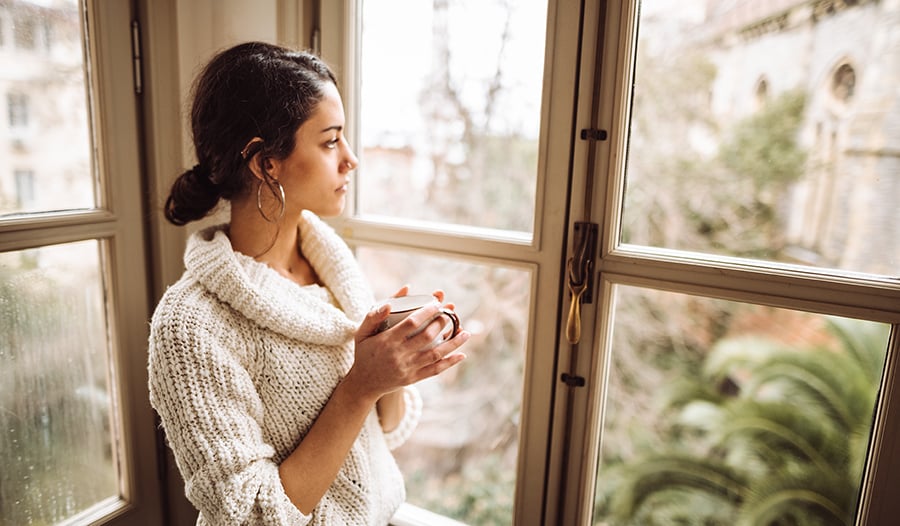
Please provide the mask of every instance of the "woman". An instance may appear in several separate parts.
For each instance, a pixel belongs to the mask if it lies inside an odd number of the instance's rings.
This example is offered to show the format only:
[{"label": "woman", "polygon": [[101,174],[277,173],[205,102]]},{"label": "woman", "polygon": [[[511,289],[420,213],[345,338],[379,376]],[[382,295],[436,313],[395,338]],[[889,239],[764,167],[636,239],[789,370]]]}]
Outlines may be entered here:
[{"label": "woman", "polygon": [[381,333],[376,330],[389,313],[386,308],[372,310],[373,298],[348,248],[319,217],[339,214],[344,206],[349,175],[358,163],[345,138],[342,103],[332,71],[314,56],[262,43],[245,43],[219,53],[207,66],[196,83],[191,118],[197,165],[176,179],[165,207],[166,218],[178,226],[206,216],[222,199],[230,202],[230,223],[195,232],[187,242],[184,276],[166,292],[153,314],[150,339],[150,394],[186,484],[187,496],[200,512],[197,524],[385,525],[405,497],[403,481],[390,451],[408,437],[417,421],[421,403],[411,384],[458,364],[465,356],[455,351],[470,337],[466,331],[432,349],[429,345],[444,327],[434,320],[444,295],[437,291],[435,303],[412,313],[405,321]]}]

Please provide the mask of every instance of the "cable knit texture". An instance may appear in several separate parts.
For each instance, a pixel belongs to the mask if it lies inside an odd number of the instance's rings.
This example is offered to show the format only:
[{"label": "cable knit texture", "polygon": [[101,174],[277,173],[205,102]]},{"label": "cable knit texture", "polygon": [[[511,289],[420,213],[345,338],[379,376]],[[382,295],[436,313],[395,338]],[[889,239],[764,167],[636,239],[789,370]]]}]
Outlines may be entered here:
[{"label": "cable knit texture", "polygon": [[192,234],[185,252],[186,271],[181,279],[166,291],[151,321],[149,369],[151,403],[158,413],[185,483],[187,496],[200,512],[197,525],[385,525],[405,498],[403,479],[389,449],[400,445],[411,433],[421,413],[421,401],[415,388],[405,389],[406,413],[397,429],[385,435],[373,409],[334,482],[309,516],[301,513],[289,500],[279,479],[278,464],[296,448],[354,360],[353,333],[374,301],[349,249],[333,230],[312,213],[304,212],[300,226],[300,247],[325,286],[298,286],[267,266],[232,250],[225,224]]}]

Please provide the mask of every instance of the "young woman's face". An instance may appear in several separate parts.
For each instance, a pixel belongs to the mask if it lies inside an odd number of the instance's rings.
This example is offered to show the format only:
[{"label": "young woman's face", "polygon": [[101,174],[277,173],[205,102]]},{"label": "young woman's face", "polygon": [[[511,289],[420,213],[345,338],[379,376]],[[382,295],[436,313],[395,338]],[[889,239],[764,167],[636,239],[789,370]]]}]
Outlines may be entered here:
[{"label": "young woman's face", "polygon": [[358,165],[358,160],[350,148],[343,135],[345,119],[341,97],[335,85],[328,83],[323,87],[324,96],[308,120],[302,124],[295,134],[295,148],[288,157],[274,162],[272,174],[282,183],[285,192],[287,212],[296,214],[305,209],[324,217],[339,215],[343,210],[348,189],[349,173]]}]

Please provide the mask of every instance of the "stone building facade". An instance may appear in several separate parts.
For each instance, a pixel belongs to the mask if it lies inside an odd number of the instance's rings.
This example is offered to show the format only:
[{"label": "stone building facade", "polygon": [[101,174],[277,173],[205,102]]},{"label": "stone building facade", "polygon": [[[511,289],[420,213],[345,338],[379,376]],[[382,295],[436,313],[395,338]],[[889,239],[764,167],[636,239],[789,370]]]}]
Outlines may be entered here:
[{"label": "stone building facade", "polygon": [[786,197],[787,235],[791,256],[803,263],[900,277],[900,80],[900,0],[709,0],[706,5],[705,38],[713,53],[719,71],[711,93],[713,112],[721,121],[733,121],[752,113],[769,99],[788,90],[803,89],[807,97],[800,143],[808,153],[806,173]]}]

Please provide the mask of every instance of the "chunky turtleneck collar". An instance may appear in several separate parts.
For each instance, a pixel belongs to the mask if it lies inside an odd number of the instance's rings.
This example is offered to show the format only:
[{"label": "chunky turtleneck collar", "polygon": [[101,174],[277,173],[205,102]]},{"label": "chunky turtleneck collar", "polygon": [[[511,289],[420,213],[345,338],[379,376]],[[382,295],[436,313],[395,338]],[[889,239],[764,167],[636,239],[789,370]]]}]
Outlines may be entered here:
[{"label": "chunky turtleneck collar", "polygon": [[227,224],[217,225],[194,233],[188,241],[184,259],[187,271],[199,283],[222,301],[259,325],[292,338],[302,338],[311,343],[326,345],[338,345],[347,341],[375,301],[370,292],[360,299],[358,290],[369,290],[350,250],[333,229],[311,212],[303,211],[299,227],[300,249],[325,286],[335,297],[338,307],[323,298],[317,285],[301,286],[282,276],[266,265],[233,250],[227,234]]}]

